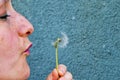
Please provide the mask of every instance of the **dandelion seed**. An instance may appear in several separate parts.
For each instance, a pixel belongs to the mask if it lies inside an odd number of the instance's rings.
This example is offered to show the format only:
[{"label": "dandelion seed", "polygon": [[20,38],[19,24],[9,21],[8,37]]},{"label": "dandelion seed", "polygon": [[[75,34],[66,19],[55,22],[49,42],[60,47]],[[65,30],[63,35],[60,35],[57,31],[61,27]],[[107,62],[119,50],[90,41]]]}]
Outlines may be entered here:
[{"label": "dandelion seed", "polygon": [[74,17],[73,15],[72,20],[75,20],[75,16]]}]

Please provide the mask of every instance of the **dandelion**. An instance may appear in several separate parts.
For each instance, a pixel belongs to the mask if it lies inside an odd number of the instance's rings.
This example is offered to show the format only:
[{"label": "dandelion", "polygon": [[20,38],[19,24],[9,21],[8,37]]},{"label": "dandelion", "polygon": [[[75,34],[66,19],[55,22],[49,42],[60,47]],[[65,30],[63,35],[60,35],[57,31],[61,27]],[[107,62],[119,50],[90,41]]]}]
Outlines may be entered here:
[{"label": "dandelion", "polygon": [[67,46],[68,42],[68,38],[66,34],[62,32],[61,31],[62,37],[57,39],[54,43],[52,43],[54,46],[56,50],[56,54],[55,52],[56,56],[56,68],[58,71],[58,47],[59,47],[63,48]]}]

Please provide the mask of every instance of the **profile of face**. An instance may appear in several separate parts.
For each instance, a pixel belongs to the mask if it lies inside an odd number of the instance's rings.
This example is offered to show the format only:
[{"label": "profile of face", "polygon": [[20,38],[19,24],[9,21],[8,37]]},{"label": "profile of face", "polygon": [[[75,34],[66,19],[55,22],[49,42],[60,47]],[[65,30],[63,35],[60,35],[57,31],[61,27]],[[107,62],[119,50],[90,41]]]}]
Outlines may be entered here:
[{"label": "profile of face", "polygon": [[30,73],[30,70],[27,62],[26,57],[30,54],[29,49],[30,48],[32,44],[29,40],[28,37],[34,30],[33,26],[30,23],[27,19],[14,10],[13,6],[12,8],[11,0],[0,0],[0,80],[25,80],[29,77]]}]

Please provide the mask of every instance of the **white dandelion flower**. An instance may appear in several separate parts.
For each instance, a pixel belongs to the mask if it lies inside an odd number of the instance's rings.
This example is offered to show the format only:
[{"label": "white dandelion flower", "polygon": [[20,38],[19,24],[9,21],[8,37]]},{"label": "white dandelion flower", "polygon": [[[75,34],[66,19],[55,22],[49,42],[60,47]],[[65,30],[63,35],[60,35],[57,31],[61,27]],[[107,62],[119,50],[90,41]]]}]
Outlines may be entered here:
[{"label": "white dandelion flower", "polygon": [[[61,40],[58,45],[60,48],[64,48],[67,47],[68,42],[69,44],[69,39],[67,35],[63,32],[61,32],[62,37],[58,39],[62,39]],[[53,43],[51,44],[55,46],[55,42],[51,42]]]},{"label": "white dandelion flower", "polygon": [[61,41],[58,46],[62,48],[63,48],[67,47],[67,45],[69,42],[68,36],[64,33],[62,31],[61,34],[62,34]]}]

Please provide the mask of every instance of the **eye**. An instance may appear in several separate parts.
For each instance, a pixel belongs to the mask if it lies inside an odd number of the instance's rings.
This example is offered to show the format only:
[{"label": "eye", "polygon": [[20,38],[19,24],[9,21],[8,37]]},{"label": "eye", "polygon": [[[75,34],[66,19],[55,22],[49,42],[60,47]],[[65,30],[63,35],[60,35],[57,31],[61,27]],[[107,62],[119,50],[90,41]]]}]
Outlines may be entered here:
[{"label": "eye", "polygon": [[6,14],[2,16],[0,16],[0,19],[7,19],[7,17],[11,16],[7,14]]}]

